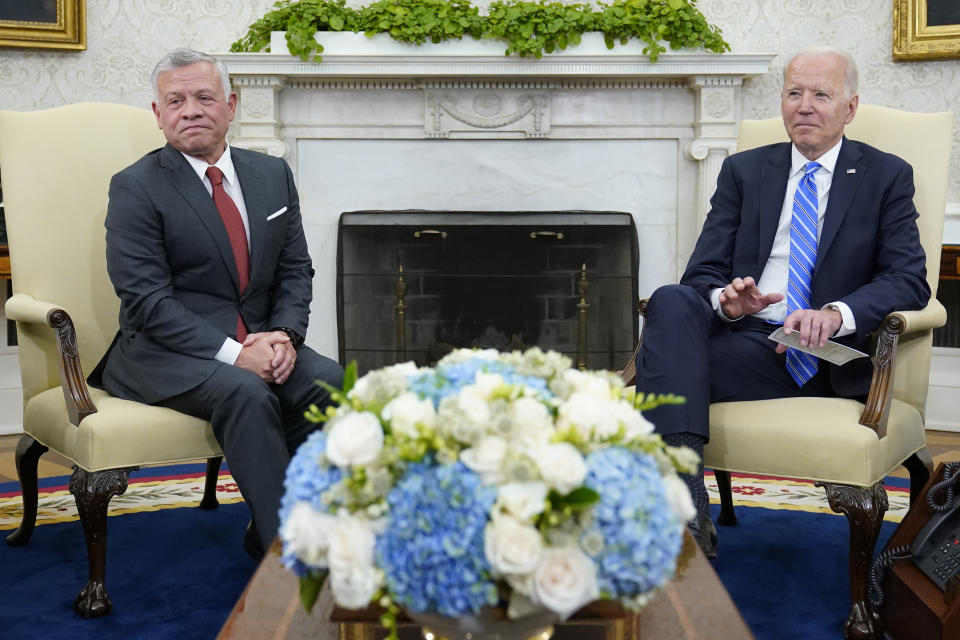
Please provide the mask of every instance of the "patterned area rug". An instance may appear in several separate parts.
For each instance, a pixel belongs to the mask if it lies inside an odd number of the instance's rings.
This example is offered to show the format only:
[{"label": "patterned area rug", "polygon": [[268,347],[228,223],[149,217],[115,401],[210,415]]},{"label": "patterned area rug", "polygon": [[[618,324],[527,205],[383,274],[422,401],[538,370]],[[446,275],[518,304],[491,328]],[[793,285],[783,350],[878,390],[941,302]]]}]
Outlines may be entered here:
[{"label": "patterned area rug", "polygon": [[[148,468],[132,473],[126,492],[112,499],[109,506],[109,515],[197,506],[202,498],[205,478],[205,464],[191,464]],[[68,488],[69,476],[45,479],[39,491],[37,525],[71,521],[78,519],[75,501]],[[22,502],[18,483],[2,483],[0,487],[0,530],[18,528],[22,514]],[[224,469],[220,472],[217,487],[217,497],[222,505],[244,501],[229,471]]]},{"label": "patterned area rug", "polygon": [[[109,515],[195,506],[200,502],[203,494],[204,474],[203,465],[176,465],[142,470],[132,475],[126,492],[111,499]],[[829,508],[824,490],[811,482],[772,477],[732,474],[732,485],[735,504],[772,509],[785,509],[837,515]],[[37,525],[78,520],[76,506],[67,486],[68,477],[48,479],[45,484],[52,485],[40,488]],[[22,503],[17,483],[0,484],[0,530],[17,528],[20,523]],[[889,502],[885,520],[900,523],[909,506],[909,490],[907,481],[893,478],[886,486]],[[217,492],[220,503],[241,502],[242,498],[229,471],[220,471]],[[709,471],[706,476],[708,490],[712,503],[719,504],[719,496],[714,475]]]}]

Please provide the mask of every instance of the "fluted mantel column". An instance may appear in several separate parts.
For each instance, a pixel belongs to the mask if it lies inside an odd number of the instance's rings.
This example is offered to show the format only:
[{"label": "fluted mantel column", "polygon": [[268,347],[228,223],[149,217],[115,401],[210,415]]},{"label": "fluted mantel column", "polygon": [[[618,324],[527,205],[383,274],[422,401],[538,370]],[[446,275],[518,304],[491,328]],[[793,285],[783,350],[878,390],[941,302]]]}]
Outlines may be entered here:
[{"label": "fluted mantel column", "polygon": [[287,147],[281,136],[281,93],[286,83],[284,77],[275,75],[239,75],[232,78],[234,89],[238,95],[238,110],[234,125],[232,144],[242,147],[281,157],[287,155]]},{"label": "fluted mantel column", "polygon": [[698,172],[696,202],[696,220],[697,230],[701,229],[709,208],[709,201],[716,187],[716,182],[723,160],[736,149],[737,124],[740,119],[740,92],[743,76],[696,75],[689,78],[688,83],[694,93],[695,112],[693,125],[695,137],[684,150],[690,158],[698,162]]}]

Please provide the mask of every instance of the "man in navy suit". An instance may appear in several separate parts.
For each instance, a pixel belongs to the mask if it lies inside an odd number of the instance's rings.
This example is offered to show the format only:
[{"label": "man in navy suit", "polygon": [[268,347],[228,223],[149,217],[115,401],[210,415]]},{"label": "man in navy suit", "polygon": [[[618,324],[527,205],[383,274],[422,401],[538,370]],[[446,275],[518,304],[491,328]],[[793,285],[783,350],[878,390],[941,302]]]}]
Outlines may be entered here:
[{"label": "man in navy suit", "polygon": [[121,303],[118,334],[90,380],[118,397],[168,407],[209,420],[253,517],[243,545],[258,558],[276,535],[285,468],[293,452],[317,426],[303,417],[310,404],[325,408],[330,398],[314,381],[320,379],[339,388],[343,372],[338,364],[304,346],[314,274],[302,226],[297,193],[289,166],[281,159],[227,145],[226,135],[238,102],[223,64],[205,54],[180,48],[161,59],[152,75],[155,92],[153,111],[168,143],[112,177],[106,221],[107,268]]},{"label": "man in navy suit", "polygon": [[[644,328],[644,340],[636,361],[638,391],[683,394],[687,404],[657,408],[649,416],[668,443],[689,445],[701,454],[709,436],[709,403],[801,396],[866,397],[871,373],[869,363],[863,358],[840,367],[814,358],[810,380],[792,376],[785,347],[767,339],[781,322],[786,333],[798,332],[801,345],[824,345],[829,338],[860,349],[890,311],[923,308],[930,296],[916,221],[912,169],[904,160],[843,136],[844,126],[853,120],[858,106],[856,65],[850,55],[830,48],[812,48],[793,56],[785,70],[780,112],[792,143],[779,143],[735,154],[724,160],[705,225],[679,284],[658,288],[650,298]],[[808,172],[813,181],[814,206],[807,206],[816,221],[815,260],[806,298],[788,308],[796,263],[791,261],[791,225],[798,186]],[[702,471],[686,479],[699,513],[689,527],[710,558],[716,556],[716,531],[710,519]]]}]

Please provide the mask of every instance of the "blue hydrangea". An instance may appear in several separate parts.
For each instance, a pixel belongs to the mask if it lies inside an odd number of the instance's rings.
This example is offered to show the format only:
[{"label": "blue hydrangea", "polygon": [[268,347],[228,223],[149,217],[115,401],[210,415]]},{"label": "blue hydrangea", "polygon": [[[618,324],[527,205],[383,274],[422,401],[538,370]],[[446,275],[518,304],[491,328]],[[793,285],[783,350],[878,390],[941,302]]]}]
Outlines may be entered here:
[{"label": "blue hydrangea", "polygon": [[549,399],[553,395],[548,389],[546,380],[533,376],[518,373],[513,366],[499,361],[480,358],[474,358],[465,361],[439,366],[433,370],[413,375],[409,380],[410,389],[422,398],[429,398],[437,408],[441,399],[459,392],[463,387],[473,384],[478,372],[500,374],[506,383],[526,386],[535,390],[544,399]]},{"label": "blue hydrangea", "polygon": [[591,526],[603,536],[604,546],[594,558],[598,572],[598,584],[603,596],[614,598],[635,596],[662,585],[673,577],[682,540],[682,528],[668,505],[665,488],[655,460],[648,455],[618,447],[610,447],[590,453],[586,459],[588,472],[584,484],[600,493],[600,500],[595,506],[595,519]]},{"label": "blue hydrangea", "polygon": [[386,498],[389,504],[388,526],[376,544],[376,563],[385,573],[389,590],[397,603],[413,612],[434,612],[453,617],[478,612],[482,606],[497,603],[497,589],[490,576],[490,567],[484,554],[483,536],[489,512],[496,497],[496,487],[484,485],[479,476],[460,463],[438,466],[430,455],[419,463],[411,464]]},{"label": "blue hydrangea", "polygon": [[[284,481],[284,494],[281,500],[280,511],[280,530],[282,531],[288,517],[295,504],[306,501],[315,509],[322,512],[328,512],[328,507],[322,500],[323,494],[343,478],[344,474],[342,470],[332,465],[319,463],[324,454],[327,434],[323,431],[314,431],[298,449],[288,465]],[[306,571],[306,566],[292,555],[284,552],[283,563],[302,576]]]}]

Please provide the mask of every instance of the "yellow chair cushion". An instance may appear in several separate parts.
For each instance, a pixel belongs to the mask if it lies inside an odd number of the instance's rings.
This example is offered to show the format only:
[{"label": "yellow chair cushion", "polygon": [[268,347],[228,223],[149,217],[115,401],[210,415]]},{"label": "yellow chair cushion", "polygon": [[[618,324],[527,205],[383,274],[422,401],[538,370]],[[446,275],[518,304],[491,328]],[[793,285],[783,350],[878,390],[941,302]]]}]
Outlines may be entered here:
[{"label": "yellow chair cushion", "polygon": [[790,398],[760,401],[715,403],[710,405],[710,441],[704,449],[704,467],[729,471],[778,476],[869,487],[879,481],[925,445],[923,418],[917,409],[903,401],[893,400],[886,438],[881,440],[873,430],[857,423],[864,404],[852,400],[837,398]]},{"label": "yellow chair cushion", "polygon": [[78,427],[69,423],[61,388],[57,387],[37,394],[26,403],[24,410],[24,431],[42,444],[64,455],[88,472],[147,464],[169,463],[221,456],[222,452],[207,422],[166,408],[156,407],[116,398],[104,391],[94,388],[89,389],[99,412],[85,418]]}]

